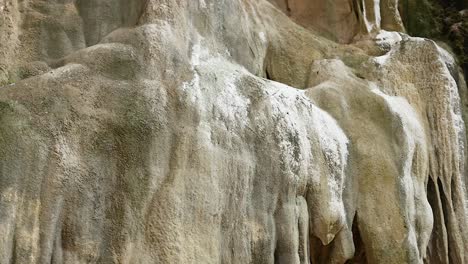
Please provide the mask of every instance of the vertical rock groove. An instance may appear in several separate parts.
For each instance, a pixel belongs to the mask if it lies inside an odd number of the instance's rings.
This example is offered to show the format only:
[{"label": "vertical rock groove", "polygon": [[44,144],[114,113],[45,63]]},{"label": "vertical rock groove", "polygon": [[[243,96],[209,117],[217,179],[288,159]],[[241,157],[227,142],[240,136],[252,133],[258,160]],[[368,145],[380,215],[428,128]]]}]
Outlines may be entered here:
[{"label": "vertical rock groove", "polygon": [[0,263],[213,263],[342,264],[346,263],[405,264],[468,263],[468,222],[466,180],[465,86],[455,58],[436,41],[406,35],[396,0],[190,0],[107,0],[25,1],[0,0],[0,205]]}]

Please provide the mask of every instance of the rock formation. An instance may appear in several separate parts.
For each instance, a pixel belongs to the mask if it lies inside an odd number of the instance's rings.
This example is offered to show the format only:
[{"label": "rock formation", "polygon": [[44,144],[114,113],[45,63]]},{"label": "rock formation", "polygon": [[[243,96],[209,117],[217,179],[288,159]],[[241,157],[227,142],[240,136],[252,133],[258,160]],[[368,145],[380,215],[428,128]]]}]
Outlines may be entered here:
[{"label": "rock formation", "polygon": [[101,0],[0,0],[0,103],[0,263],[383,263],[468,263],[468,217],[466,131],[467,89],[464,77],[452,55],[434,41],[405,35],[396,0],[369,1],[293,0]]}]

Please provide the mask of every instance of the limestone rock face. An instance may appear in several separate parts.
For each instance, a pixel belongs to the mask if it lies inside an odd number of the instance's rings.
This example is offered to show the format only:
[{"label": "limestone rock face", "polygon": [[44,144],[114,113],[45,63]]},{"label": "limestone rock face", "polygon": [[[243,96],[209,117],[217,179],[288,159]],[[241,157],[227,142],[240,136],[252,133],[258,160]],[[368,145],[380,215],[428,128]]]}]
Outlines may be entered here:
[{"label": "limestone rock face", "polygon": [[282,10],[295,21],[306,28],[316,30],[326,36],[341,42],[347,43],[353,40],[358,35],[366,35],[371,32],[379,31],[381,29],[396,31],[403,31],[403,25],[398,10],[398,0],[384,0],[380,1],[368,0],[269,0]]},{"label": "limestone rock face", "polygon": [[468,263],[468,198],[466,190],[466,131],[463,113],[467,113],[465,80],[452,56],[431,40],[404,35],[395,1],[207,0],[87,1],[0,0],[0,102],[0,263],[370,263]]}]

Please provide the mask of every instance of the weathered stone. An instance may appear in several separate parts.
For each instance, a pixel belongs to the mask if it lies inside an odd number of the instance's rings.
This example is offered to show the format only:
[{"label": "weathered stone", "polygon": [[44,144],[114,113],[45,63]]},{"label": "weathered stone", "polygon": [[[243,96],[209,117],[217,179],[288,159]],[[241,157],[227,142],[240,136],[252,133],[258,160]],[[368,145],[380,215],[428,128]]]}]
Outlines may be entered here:
[{"label": "weathered stone", "polygon": [[[463,117],[466,112],[467,88],[452,56],[432,41],[382,29],[403,31],[395,1],[272,1],[227,0],[69,1],[0,1],[0,56],[0,81],[9,84],[0,88],[0,263],[446,263],[468,263],[466,168],[466,129]],[[357,41],[346,45],[337,42]]]}]

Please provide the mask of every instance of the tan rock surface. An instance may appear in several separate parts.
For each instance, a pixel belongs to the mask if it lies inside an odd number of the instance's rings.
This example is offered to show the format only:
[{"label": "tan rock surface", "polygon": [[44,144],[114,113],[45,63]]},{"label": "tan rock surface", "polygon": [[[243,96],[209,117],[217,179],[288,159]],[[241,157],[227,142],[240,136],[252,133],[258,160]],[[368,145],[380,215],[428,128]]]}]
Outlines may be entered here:
[{"label": "tan rock surface", "polygon": [[[6,85],[0,88],[0,263],[401,263],[468,263],[468,214],[466,186],[466,133],[461,102],[466,102],[466,86],[451,55],[430,41],[380,29],[403,30],[395,2],[301,1],[276,2],[240,0],[86,1],[0,0],[0,81]],[[360,42],[344,45],[335,43],[353,40]]]}]

